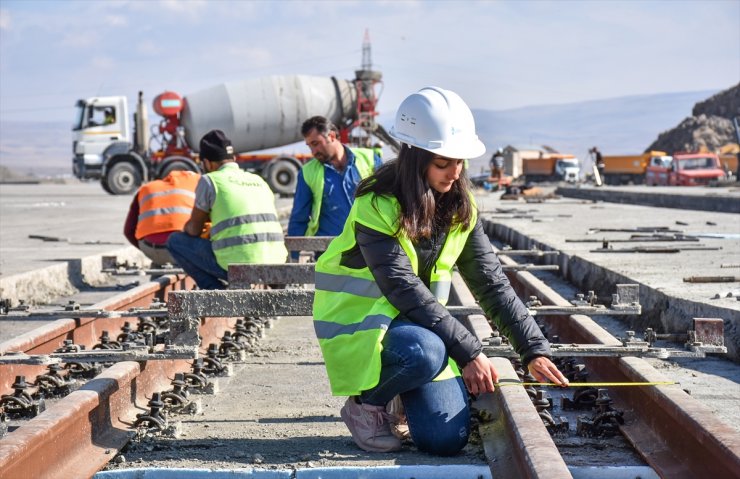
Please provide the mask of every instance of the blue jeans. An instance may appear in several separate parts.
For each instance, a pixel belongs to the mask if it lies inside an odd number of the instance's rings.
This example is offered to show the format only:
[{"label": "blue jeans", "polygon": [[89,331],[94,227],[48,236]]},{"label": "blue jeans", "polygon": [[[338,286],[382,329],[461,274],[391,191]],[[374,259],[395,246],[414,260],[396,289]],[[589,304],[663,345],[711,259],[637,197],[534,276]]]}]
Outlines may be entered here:
[{"label": "blue jeans", "polygon": [[370,405],[385,405],[399,393],[403,403],[412,439],[419,450],[438,455],[452,455],[458,453],[467,443],[470,432],[470,416],[467,391],[460,377],[437,381],[431,381],[447,366],[448,356],[444,344],[436,334],[423,327],[404,319],[394,319],[383,340],[383,350],[381,354],[382,369],[378,386],[362,392],[359,400]]},{"label": "blue jeans", "polygon": [[193,278],[199,288],[208,290],[215,289],[225,289],[224,283],[227,279],[227,272],[217,262],[213,252],[210,240],[191,236],[183,232],[174,232],[169,237],[167,243],[167,249],[175,260],[183,269],[189,275]]}]

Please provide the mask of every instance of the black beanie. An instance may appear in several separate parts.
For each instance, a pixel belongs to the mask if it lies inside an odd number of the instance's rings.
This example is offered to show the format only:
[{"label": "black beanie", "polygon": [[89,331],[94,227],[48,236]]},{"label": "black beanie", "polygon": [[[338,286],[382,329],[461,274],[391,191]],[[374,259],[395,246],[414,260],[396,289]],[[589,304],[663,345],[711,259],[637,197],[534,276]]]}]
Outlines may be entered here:
[{"label": "black beanie", "polygon": [[211,130],[200,139],[200,158],[205,160],[214,161],[221,161],[228,158],[233,158],[234,150],[231,142],[221,130]]}]

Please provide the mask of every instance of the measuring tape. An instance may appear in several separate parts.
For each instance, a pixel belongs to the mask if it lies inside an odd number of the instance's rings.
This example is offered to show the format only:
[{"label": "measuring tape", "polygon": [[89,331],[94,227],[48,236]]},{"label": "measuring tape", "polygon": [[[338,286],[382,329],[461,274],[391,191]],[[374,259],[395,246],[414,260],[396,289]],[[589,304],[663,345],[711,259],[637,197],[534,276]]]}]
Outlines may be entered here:
[{"label": "measuring tape", "polygon": [[520,386],[541,386],[564,387],[616,387],[639,386],[651,386],[676,385],[680,383],[673,381],[651,382],[571,382],[564,386],[554,383],[522,382],[518,382],[514,381],[508,382],[500,382],[493,385],[500,387],[517,385]]}]

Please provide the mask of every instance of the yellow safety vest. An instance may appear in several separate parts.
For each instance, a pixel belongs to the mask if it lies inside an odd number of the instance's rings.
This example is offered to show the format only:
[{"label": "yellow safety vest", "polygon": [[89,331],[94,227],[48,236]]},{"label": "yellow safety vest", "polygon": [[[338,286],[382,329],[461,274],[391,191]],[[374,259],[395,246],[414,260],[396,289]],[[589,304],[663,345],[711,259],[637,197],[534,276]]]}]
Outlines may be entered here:
[{"label": "yellow safety vest", "polygon": [[285,246],[283,232],[276,212],[274,193],[260,176],[243,171],[235,164],[208,174],[212,181],[216,192],[214,204],[210,213],[212,225],[210,233],[214,254],[219,265],[227,271],[230,263],[285,263],[287,256],[287,250]]},{"label": "yellow safety vest", "polygon": [[[320,214],[323,196],[324,184],[324,165],[315,158],[305,164],[302,169],[304,179],[312,193],[312,208],[310,217],[305,236],[314,236],[318,230]],[[372,174],[374,170],[374,150],[363,148],[349,148],[355,158],[355,164],[362,179],[366,178]]]},{"label": "yellow safety vest", "polygon": [[[401,233],[396,234],[401,207],[395,197],[366,194],[356,199],[342,233],[331,242],[327,250],[317,261],[313,310],[315,331],[323,354],[333,395],[356,395],[377,385],[380,378],[382,341],[391,322],[400,313],[381,292],[368,267],[357,269],[345,267],[340,264],[343,253],[354,248],[356,244],[355,224],[359,223],[384,234],[396,237],[410,260],[414,273],[418,274],[418,257],[410,239]],[[447,236],[430,278],[430,289],[441,304],[446,304],[449,295],[453,267],[463,248],[472,229],[463,230],[459,224]],[[446,379],[460,375],[454,360],[450,359],[447,367],[435,380]]]}]

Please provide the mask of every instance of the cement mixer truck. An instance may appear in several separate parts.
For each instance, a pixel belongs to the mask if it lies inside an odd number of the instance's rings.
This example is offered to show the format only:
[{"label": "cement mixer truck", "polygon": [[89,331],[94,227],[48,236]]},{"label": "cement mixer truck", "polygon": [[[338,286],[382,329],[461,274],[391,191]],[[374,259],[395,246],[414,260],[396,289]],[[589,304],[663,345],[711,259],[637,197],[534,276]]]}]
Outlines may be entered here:
[{"label": "cement mixer truck", "polygon": [[77,118],[73,127],[73,172],[79,179],[100,179],[102,187],[111,194],[132,194],[144,182],[165,176],[173,170],[200,171],[198,153],[199,139],[211,129],[222,129],[233,142],[239,165],[264,177],[275,193],[289,195],[294,192],[299,169],[311,156],[306,154],[255,154],[251,152],[278,147],[301,141],[300,127],[304,120],[314,115],[324,115],[340,127],[340,138],[343,142],[368,147],[378,142],[372,136],[394,146],[394,141],[375,120],[377,100],[373,86],[380,81],[380,73],[369,70],[358,70],[354,81],[300,75],[267,77],[223,84],[182,97],[174,92],[166,91],[153,98],[153,109],[163,119],[149,130],[147,109],[140,91],[132,123],[129,119],[126,96],[113,96],[88,98],[77,102]]}]

